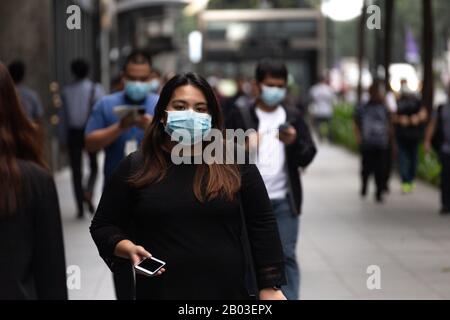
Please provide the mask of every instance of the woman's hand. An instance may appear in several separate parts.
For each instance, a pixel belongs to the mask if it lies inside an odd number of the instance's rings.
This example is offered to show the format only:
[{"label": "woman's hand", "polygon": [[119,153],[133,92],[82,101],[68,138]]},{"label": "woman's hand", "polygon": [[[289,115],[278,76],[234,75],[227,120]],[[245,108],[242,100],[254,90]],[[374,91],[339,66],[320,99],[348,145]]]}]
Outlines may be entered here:
[{"label": "woman's hand", "polygon": [[281,290],[279,290],[271,288],[268,288],[260,290],[259,296],[260,300],[287,300]]},{"label": "woman's hand", "polygon": [[128,240],[122,240],[117,244],[115,249],[114,254],[115,255],[122,258],[131,260],[134,266],[140,262],[144,259],[146,258],[150,258],[152,255],[141,246],[137,246],[132,242]]},{"label": "woman's hand", "polygon": [[[133,265],[134,266],[138,264],[143,260],[152,256],[152,255],[141,246],[137,246],[132,242],[128,240],[121,240],[116,246],[114,253],[114,255],[122,258],[131,260]],[[163,267],[156,275],[158,276],[165,272],[165,270]]]}]

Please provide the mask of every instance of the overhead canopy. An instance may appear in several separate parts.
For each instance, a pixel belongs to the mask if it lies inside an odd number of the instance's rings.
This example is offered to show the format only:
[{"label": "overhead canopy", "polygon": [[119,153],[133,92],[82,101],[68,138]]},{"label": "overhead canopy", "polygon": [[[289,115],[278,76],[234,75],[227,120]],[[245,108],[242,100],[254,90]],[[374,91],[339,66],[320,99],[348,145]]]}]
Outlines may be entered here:
[{"label": "overhead canopy", "polygon": [[145,8],[153,6],[167,5],[172,4],[177,4],[184,5],[188,4],[193,1],[191,0],[117,0],[117,3],[116,8],[118,13],[124,12],[137,9]]}]

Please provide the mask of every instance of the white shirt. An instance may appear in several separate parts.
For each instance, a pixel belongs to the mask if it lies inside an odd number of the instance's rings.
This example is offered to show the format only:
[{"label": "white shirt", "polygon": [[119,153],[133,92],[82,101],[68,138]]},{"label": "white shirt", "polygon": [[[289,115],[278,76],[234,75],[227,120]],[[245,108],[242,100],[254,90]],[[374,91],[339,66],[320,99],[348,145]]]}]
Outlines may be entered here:
[{"label": "white shirt", "polygon": [[385,100],[386,104],[388,108],[391,113],[396,113],[397,111],[397,102],[395,94],[392,92],[390,91],[386,93]]},{"label": "white shirt", "polygon": [[336,100],[336,96],[334,92],[331,87],[324,83],[320,83],[313,86],[310,91],[310,94],[313,100],[311,111],[312,115],[316,117],[320,117],[329,118],[333,115],[333,106]]},{"label": "white shirt", "polygon": [[280,105],[272,112],[266,112],[256,107],[256,114],[259,120],[258,132],[260,135],[258,150],[258,155],[256,163],[265,184],[270,199],[282,199],[286,197],[287,193],[287,180],[288,178],[285,163],[285,146],[278,138],[278,130],[279,126],[285,123],[287,118],[285,110]]}]

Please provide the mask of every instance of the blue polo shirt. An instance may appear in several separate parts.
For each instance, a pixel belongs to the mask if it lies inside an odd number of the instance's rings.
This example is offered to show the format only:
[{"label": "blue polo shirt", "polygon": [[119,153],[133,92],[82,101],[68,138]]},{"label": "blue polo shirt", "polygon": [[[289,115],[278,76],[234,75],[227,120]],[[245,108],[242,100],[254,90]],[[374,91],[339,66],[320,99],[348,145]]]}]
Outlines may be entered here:
[{"label": "blue polo shirt", "polygon": [[[87,135],[97,130],[106,128],[120,121],[120,120],[114,112],[114,108],[118,106],[122,106],[126,105],[131,106],[141,106],[146,108],[146,114],[153,115],[156,104],[160,96],[153,94],[149,94],[145,100],[141,103],[137,104],[128,99],[123,91],[111,95],[105,96],[98,101],[95,105],[87,123],[85,134]],[[109,179],[120,162],[125,156],[125,145],[128,140],[136,139],[139,144],[143,138],[144,131],[137,127],[132,127],[121,135],[110,145],[105,148],[105,159],[104,170],[105,182]]]}]

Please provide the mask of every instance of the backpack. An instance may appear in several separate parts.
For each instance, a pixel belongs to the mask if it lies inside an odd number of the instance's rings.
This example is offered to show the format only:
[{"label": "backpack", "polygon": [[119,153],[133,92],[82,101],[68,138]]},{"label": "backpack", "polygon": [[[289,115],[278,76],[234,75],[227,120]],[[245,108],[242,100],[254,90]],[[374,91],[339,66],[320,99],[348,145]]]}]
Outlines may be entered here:
[{"label": "backpack", "polygon": [[374,147],[387,147],[389,143],[389,116],[385,106],[381,104],[368,104],[364,106],[361,112],[361,131],[363,144],[367,146]]},{"label": "backpack", "polygon": [[440,105],[438,108],[437,113],[437,125],[434,132],[431,143],[434,150],[439,153],[444,142],[444,132],[442,115],[443,111],[444,105]]}]

